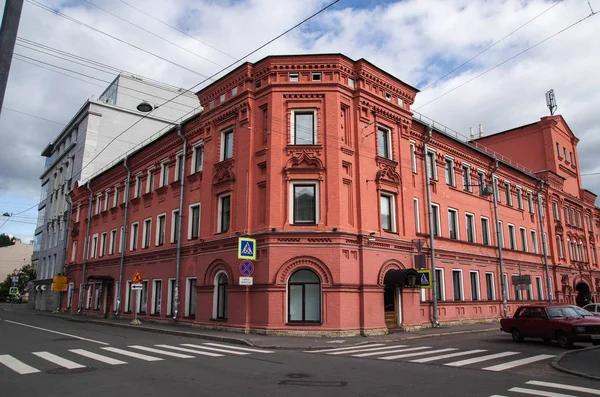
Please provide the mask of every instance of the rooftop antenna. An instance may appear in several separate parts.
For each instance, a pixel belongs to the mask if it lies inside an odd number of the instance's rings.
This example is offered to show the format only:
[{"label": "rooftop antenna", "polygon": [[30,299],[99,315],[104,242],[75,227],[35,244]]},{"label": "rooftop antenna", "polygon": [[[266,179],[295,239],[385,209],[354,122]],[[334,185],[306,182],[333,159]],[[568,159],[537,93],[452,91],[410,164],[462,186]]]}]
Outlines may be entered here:
[{"label": "rooftop antenna", "polygon": [[552,89],[547,92],[546,93],[546,103],[548,108],[549,108],[551,116],[553,115],[557,108],[554,91],[553,89]]}]

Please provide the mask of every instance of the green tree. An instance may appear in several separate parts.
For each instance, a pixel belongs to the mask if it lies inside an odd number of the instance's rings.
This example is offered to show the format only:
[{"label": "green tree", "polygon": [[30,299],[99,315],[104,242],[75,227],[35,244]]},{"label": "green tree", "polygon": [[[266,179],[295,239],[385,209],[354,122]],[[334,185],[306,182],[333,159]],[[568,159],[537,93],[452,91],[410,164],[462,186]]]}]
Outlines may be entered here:
[{"label": "green tree", "polygon": [[28,264],[23,266],[20,270],[15,269],[12,274],[8,275],[4,281],[0,285],[0,296],[4,297],[8,295],[10,287],[12,286],[12,277],[16,275],[18,279],[16,287],[18,287],[20,295],[25,295],[28,291],[28,285],[29,281],[36,279],[36,269],[30,264]]},{"label": "green tree", "polygon": [[12,238],[9,236],[3,233],[1,234],[0,235],[0,247],[10,246],[15,244],[15,240],[16,241],[14,237]]}]

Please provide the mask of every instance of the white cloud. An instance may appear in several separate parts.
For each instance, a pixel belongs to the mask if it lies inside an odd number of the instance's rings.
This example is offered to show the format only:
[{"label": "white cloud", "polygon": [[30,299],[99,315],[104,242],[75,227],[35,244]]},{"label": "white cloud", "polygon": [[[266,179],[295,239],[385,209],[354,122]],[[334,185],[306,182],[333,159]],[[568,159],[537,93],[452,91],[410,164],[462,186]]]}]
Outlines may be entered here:
[{"label": "white cloud", "polygon": [[[411,85],[425,86],[551,6],[554,2],[509,0],[501,2],[412,0],[384,3],[342,0],[334,8],[252,56],[249,60],[255,61],[269,54],[288,54],[312,52],[341,52],[353,58],[364,58]],[[600,18],[596,15],[491,72],[420,109],[424,114],[466,135],[470,127],[482,123],[487,134],[535,121],[548,114],[543,94],[552,87],[556,93],[559,113],[563,115],[579,139],[580,164],[583,173],[600,172],[595,156],[600,148],[600,137],[593,133],[600,120],[600,80],[597,69],[600,59]],[[125,0],[232,56],[240,56],[282,32],[326,4],[323,0],[296,0],[292,1],[262,0],[199,1]],[[18,36],[177,86],[191,87],[203,78],[59,17],[25,2]],[[60,126],[4,110],[0,122],[0,134],[10,145],[0,158],[0,212],[17,212],[35,204],[39,196],[39,176],[43,167],[42,149],[54,138]],[[100,94],[108,84],[77,76],[93,84],[71,79],[14,59],[4,106],[58,121],[67,122],[88,97]],[[440,83],[417,96],[416,108],[589,14],[587,2],[565,0]],[[38,0],[88,24],[205,75],[217,72],[218,67],[123,22],[82,1]],[[90,0],[95,4],[221,65],[229,65],[231,58],[173,30],[120,2],[113,0]],[[110,81],[114,75],[88,69],[16,46],[16,52]],[[10,222],[0,231],[30,237],[35,226]],[[600,176],[583,177],[585,188],[600,193]],[[600,11],[600,0],[592,0],[592,6]],[[35,218],[35,210],[23,215]]]}]

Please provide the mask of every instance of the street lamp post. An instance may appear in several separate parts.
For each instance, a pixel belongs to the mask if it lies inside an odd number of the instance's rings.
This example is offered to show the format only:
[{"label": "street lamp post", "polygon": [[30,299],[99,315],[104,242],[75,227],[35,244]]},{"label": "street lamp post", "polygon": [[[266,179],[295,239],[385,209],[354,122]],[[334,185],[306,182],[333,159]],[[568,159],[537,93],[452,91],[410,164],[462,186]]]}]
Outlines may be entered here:
[{"label": "street lamp post", "polygon": [[494,157],[494,166],[491,173],[492,177],[492,191],[494,211],[497,239],[500,274],[501,287],[502,293],[503,315],[504,319],[508,317],[507,299],[507,294],[504,275],[503,256],[503,246],[502,235],[499,224],[498,213],[498,205],[497,200],[498,188],[497,183],[494,183],[494,179],[495,173],[498,168],[498,160]]}]

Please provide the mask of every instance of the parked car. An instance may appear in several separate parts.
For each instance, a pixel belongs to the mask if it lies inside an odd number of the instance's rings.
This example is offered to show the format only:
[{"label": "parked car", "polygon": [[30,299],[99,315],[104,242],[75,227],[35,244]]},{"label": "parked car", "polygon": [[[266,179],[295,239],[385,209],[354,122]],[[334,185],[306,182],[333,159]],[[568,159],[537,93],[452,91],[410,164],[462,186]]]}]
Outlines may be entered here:
[{"label": "parked car", "polygon": [[584,309],[591,313],[595,316],[600,317],[600,304],[596,303],[592,303],[583,307],[583,309]]},{"label": "parked car", "polygon": [[600,318],[596,317],[591,313],[579,307],[570,305],[531,305],[518,307],[513,318],[501,319],[501,330],[512,334],[513,341],[522,342],[525,337],[532,338],[540,338],[547,342],[556,340],[561,347],[566,348],[571,347],[574,342],[590,342],[594,345],[600,345]]}]

